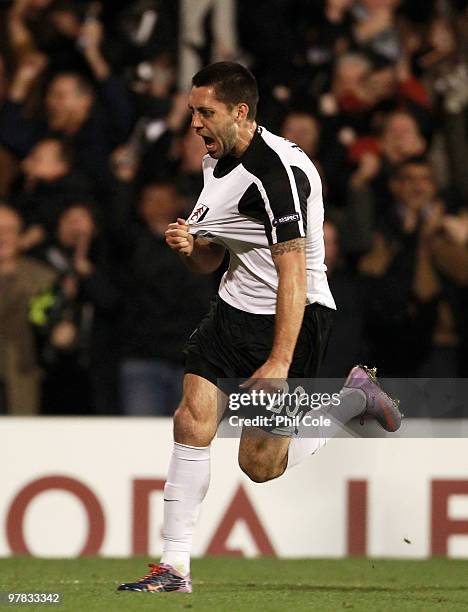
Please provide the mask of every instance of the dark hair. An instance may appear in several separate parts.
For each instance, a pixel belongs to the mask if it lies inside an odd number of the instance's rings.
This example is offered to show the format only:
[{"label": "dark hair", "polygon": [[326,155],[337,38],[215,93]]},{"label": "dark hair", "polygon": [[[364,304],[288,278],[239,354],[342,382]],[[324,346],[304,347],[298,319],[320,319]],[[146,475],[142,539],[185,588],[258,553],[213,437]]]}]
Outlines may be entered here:
[{"label": "dark hair", "polygon": [[292,108],[286,112],[283,116],[281,125],[283,126],[289,118],[294,117],[304,117],[313,121],[316,126],[320,131],[320,125],[316,117],[312,113],[305,109],[299,108]]},{"label": "dark hair", "polygon": [[398,164],[394,171],[394,176],[398,176],[407,166],[415,165],[420,166],[425,166],[430,168],[432,173],[432,165],[430,161],[427,157],[421,156],[413,156],[404,160]]},{"label": "dark hair", "polygon": [[397,108],[387,113],[381,120],[380,129],[380,134],[383,134],[387,128],[389,123],[393,118],[397,116],[402,115],[409,117],[413,120],[417,127],[420,133],[421,132],[421,128],[419,123],[417,119],[413,113],[409,109],[405,108]]},{"label": "dark hair", "polygon": [[95,225],[97,226],[99,221],[99,215],[98,210],[94,202],[89,198],[81,198],[77,195],[75,198],[71,198],[67,203],[62,209],[58,215],[59,220],[61,218],[71,210],[76,209],[80,209],[86,211],[92,219]]},{"label": "dark hair", "polygon": [[247,103],[249,110],[247,118],[250,120],[255,120],[257,105],[259,97],[256,79],[250,71],[239,63],[231,62],[218,62],[210,65],[199,71],[192,79],[192,86],[197,87],[213,86],[215,91],[216,98],[227,105],[233,105],[241,103]]}]

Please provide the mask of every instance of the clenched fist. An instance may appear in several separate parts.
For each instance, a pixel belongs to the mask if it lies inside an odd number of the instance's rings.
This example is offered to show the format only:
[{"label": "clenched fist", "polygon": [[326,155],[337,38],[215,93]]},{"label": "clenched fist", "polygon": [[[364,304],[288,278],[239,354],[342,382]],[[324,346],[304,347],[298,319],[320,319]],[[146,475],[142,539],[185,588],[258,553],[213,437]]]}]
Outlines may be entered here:
[{"label": "clenched fist", "polygon": [[189,232],[189,226],[184,219],[178,218],[176,223],[170,223],[165,233],[166,241],[170,248],[177,252],[187,256],[192,254],[194,243],[194,237]]}]

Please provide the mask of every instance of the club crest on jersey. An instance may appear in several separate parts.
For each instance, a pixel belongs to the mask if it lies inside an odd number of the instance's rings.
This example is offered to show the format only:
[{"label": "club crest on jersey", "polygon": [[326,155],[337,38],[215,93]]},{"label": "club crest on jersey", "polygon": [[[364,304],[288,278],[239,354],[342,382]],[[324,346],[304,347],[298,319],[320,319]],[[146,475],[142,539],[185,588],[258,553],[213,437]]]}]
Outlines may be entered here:
[{"label": "club crest on jersey", "polygon": [[289,214],[282,217],[273,219],[273,226],[276,227],[276,226],[300,220],[300,216],[298,212],[293,214]]},{"label": "club crest on jersey", "polygon": [[200,204],[196,206],[196,207],[188,219],[188,223],[197,223],[203,220],[207,213],[208,213],[209,209],[206,205]]}]

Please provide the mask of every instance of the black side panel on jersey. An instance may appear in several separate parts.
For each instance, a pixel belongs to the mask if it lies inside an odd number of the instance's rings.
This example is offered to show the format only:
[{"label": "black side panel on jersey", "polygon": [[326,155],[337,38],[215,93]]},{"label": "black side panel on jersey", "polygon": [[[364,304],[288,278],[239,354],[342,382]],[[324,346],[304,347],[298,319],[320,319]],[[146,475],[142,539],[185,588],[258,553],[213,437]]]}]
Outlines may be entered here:
[{"label": "black side panel on jersey", "polygon": [[268,215],[265,209],[264,202],[256,183],[252,183],[244,193],[239,201],[238,206],[239,213],[245,216],[250,217],[259,221],[264,225],[265,230],[269,244],[272,244],[271,226]]},{"label": "black side panel on jersey", "polygon": [[303,170],[296,166],[290,166],[294,176],[298,193],[302,217],[304,227],[304,231],[307,232],[307,201],[311,193],[311,187],[310,182],[306,174]]},{"label": "black side panel on jersey", "polygon": [[[265,227],[269,227],[269,244],[276,243],[302,237],[300,225],[300,214],[295,205],[291,183],[285,167],[279,156],[262,138],[261,134],[257,131],[248,149],[241,159],[244,168],[260,180],[267,196],[274,219],[272,224],[267,212]],[[272,238],[273,225],[276,229],[276,240]]]}]

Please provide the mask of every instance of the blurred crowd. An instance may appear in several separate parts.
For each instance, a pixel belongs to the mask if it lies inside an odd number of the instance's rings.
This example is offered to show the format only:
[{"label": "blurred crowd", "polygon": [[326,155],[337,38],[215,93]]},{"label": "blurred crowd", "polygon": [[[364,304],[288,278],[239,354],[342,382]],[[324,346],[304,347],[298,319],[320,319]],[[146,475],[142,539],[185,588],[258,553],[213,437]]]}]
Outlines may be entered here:
[{"label": "blurred crowd", "polygon": [[193,276],[163,241],[167,224],[191,211],[202,186],[203,141],[192,132],[186,103],[191,76],[201,67],[214,60],[238,60],[255,72],[260,88],[258,123],[298,144],[317,166],[324,185],[326,259],[330,284],[339,308],[322,376],[343,377],[356,361],[378,366],[381,375],[389,377],[468,377],[468,0],[150,0],[85,2],[78,0],[1,0],[0,15],[0,414],[171,414],[180,398],[184,343],[207,310],[219,278]]}]

